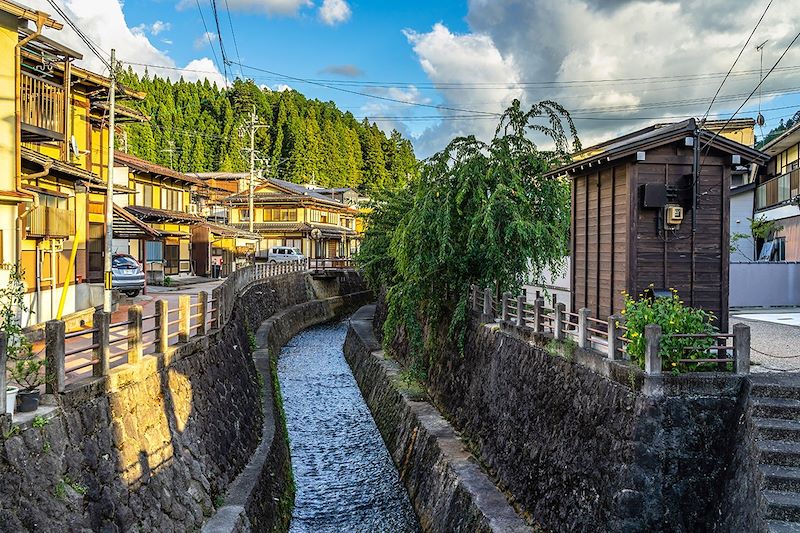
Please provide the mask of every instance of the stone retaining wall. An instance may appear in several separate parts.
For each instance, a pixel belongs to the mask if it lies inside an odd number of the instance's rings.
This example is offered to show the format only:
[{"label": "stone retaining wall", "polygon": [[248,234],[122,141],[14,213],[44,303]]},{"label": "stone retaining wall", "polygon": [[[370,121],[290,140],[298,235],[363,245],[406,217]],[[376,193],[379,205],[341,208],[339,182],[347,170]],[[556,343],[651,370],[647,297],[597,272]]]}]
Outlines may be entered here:
[{"label": "stone retaining wall", "polygon": [[502,494],[482,471],[450,425],[432,405],[418,398],[403,384],[397,364],[384,358],[372,331],[372,312],[375,306],[367,306],[352,317],[345,344],[344,353],[403,481],[424,532],[526,532],[531,530],[521,518],[517,516]]},{"label": "stone retaining wall", "polygon": [[[745,376],[718,374],[648,377],[624,363],[612,362],[596,353],[551,344],[553,340],[511,327],[481,324],[475,319],[469,326],[463,354],[450,349],[437,353],[429,371],[427,389],[437,407],[463,436],[497,483],[510,497],[515,505],[546,531],[733,531],[756,515],[749,485],[736,486],[737,482],[752,477],[754,465],[746,448],[752,435],[745,426],[748,382]],[[398,356],[405,359],[403,342],[392,345]],[[758,531],[759,524],[749,522]]]},{"label": "stone retaining wall", "polygon": [[[280,275],[252,285],[237,298],[229,320],[223,328],[171,348],[167,353],[144,357],[138,365],[124,365],[112,370],[108,378],[96,378],[69,387],[58,398],[58,407],[43,418],[15,427],[3,417],[0,430],[0,531],[196,531],[223,501],[229,486],[246,467],[264,434],[262,398],[267,412],[274,405],[268,379],[260,392],[258,373],[249,349],[250,337],[266,316],[314,299],[313,280],[303,273]],[[288,457],[284,438],[279,439],[266,468],[286,478]],[[256,499],[263,502],[282,495],[265,493],[284,489],[287,483],[279,479],[275,485],[265,485]],[[255,525],[269,509],[253,506],[248,510]],[[358,286],[358,276],[347,274],[352,286]]]}]

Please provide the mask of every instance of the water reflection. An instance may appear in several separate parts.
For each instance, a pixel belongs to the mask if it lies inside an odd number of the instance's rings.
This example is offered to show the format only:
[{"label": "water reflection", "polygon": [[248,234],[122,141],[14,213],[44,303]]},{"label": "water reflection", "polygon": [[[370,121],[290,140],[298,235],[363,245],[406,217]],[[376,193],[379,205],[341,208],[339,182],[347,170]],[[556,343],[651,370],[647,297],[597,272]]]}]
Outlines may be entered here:
[{"label": "water reflection", "polygon": [[343,532],[418,532],[419,526],[397,472],[342,353],[347,327],[345,322],[311,328],[297,335],[281,352],[278,365],[278,374],[284,400],[295,481],[297,486],[296,502],[290,533]]}]

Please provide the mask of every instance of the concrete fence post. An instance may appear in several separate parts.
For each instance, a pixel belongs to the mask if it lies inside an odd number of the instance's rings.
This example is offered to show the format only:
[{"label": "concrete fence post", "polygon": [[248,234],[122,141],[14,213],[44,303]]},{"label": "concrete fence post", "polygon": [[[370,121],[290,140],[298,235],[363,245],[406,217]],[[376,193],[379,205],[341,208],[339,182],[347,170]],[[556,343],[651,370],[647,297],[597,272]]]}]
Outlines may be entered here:
[{"label": "concrete fence post", "polygon": [[221,298],[221,292],[219,287],[212,289],[212,300],[214,300],[214,315],[211,322],[211,329],[219,328],[220,322],[220,318],[219,310]]},{"label": "concrete fence post", "polygon": [[542,315],[543,311],[544,301],[541,297],[537,297],[534,302],[534,323],[533,327],[534,333],[542,333],[543,330],[542,325]]},{"label": "concrete fence post", "polygon": [[482,322],[489,322],[493,320],[494,316],[492,308],[492,289],[488,288],[484,288],[483,315]]},{"label": "concrete fence post", "polygon": [[109,330],[111,314],[101,311],[96,311],[93,316],[93,327],[94,329],[92,341],[95,346],[93,350],[94,361],[93,368],[93,376],[98,377],[107,376],[110,368],[109,361],[110,357]]},{"label": "concrete fence post", "polygon": [[591,313],[590,309],[586,308],[581,308],[578,312],[578,332],[577,330],[578,344],[579,348],[585,349],[589,347],[589,330],[588,332],[589,323],[588,319]]},{"label": "concrete fence post", "polygon": [[143,354],[142,335],[142,307],[138,305],[132,305],[128,310],[128,337],[127,341],[128,347],[128,358],[127,362],[130,364],[138,364],[141,359]]},{"label": "concrete fence post", "polygon": [[519,327],[523,327],[525,324],[525,295],[517,295],[517,308],[516,325]]},{"label": "concrete fence post", "polygon": [[8,385],[6,368],[7,362],[7,336],[5,332],[0,332],[0,420],[5,415],[7,410],[6,397],[6,390]]},{"label": "concrete fence post", "polygon": [[190,335],[191,307],[191,295],[179,295],[179,332],[178,336],[179,342],[184,343],[188,342]]},{"label": "concrete fence post", "polygon": [[510,312],[509,307],[509,302],[512,296],[509,292],[505,292],[502,294],[501,319],[506,324],[509,320],[509,316]]},{"label": "concrete fence post", "polygon": [[645,373],[649,375],[660,375],[662,371],[662,360],[659,352],[660,344],[660,340],[662,332],[660,325],[650,324],[645,327]]},{"label": "concrete fence post", "polygon": [[[46,378],[45,391],[51,394],[63,392],[65,384],[65,323],[60,320],[51,320],[46,322],[45,327],[45,356]],[[1,368],[5,372],[5,364]],[[4,388],[2,390],[5,395]]]},{"label": "concrete fence post", "polygon": [[742,323],[738,323],[733,326],[734,341],[734,369],[737,374],[748,374],[750,371],[750,366],[751,336],[750,327]]},{"label": "concrete fence post", "polygon": [[564,320],[565,314],[565,304],[560,302],[555,305],[555,317],[554,338],[557,340],[564,340],[565,336]]},{"label": "concrete fence post", "polygon": [[156,300],[156,326],[157,324],[156,349],[157,353],[166,353],[169,343],[169,327],[168,302],[165,300]]},{"label": "concrete fence post", "polygon": [[478,289],[476,285],[472,284],[470,288],[470,306],[472,311],[478,311]]},{"label": "concrete fence post", "polygon": [[613,315],[608,317],[608,350],[607,355],[610,360],[621,360],[623,344],[619,339],[623,331],[619,326],[624,323],[624,315]]},{"label": "concrete fence post", "polygon": [[197,328],[197,336],[205,335],[207,331],[208,317],[208,294],[205,290],[198,293],[198,310],[199,320]]}]

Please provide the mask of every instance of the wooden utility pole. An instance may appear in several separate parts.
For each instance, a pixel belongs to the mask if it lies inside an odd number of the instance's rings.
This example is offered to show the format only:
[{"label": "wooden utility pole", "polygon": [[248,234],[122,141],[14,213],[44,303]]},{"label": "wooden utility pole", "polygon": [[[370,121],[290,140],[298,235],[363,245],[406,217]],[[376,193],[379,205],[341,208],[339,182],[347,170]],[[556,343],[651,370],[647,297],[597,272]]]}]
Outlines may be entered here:
[{"label": "wooden utility pole", "polygon": [[115,111],[116,73],[115,50],[111,49],[110,73],[109,106],[110,110],[109,129],[107,185],[105,209],[105,219],[106,224],[105,233],[104,281],[104,299],[103,310],[107,313],[111,313],[112,303],[112,264],[113,242],[113,186],[114,164],[115,122]]}]

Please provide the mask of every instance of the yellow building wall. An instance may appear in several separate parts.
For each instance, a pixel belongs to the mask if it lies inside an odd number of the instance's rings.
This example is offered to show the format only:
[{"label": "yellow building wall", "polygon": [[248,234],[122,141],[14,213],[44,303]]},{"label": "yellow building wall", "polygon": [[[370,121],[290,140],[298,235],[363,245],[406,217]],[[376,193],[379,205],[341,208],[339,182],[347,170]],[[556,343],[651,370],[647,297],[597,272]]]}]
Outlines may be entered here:
[{"label": "yellow building wall", "polygon": [[753,147],[755,143],[754,127],[747,127],[739,129],[723,131],[720,135],[724,137],[750,147]]},{"label": "yellow building wall", "polygon": [[[14,48],[17,42],[17,18],[5,13],[0,13],[0,191],[15,191],[16,124],[15,119],[15,59]],[[0,203],[0,286],[7,286],[9,268],[16,263],[15,248],[16,237],[15,226],[17,207],[14,202]]]}]

